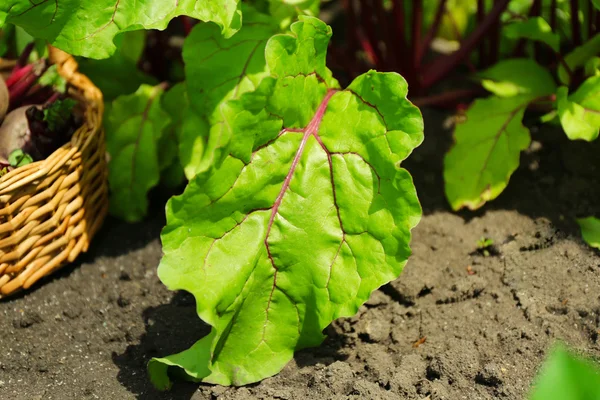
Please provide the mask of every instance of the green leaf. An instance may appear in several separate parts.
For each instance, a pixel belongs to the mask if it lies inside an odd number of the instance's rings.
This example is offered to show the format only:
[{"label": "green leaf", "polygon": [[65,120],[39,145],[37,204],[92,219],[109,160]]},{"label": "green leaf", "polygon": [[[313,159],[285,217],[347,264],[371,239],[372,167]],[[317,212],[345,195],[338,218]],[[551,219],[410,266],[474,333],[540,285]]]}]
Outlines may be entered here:
[{"label": "green leaf", "polygon": [[16,168],[19,167],[29,164],[33,162],[33,160],[31,156],[20,149],[14,149],[10,154],[8,160],[8,162],[11,166]]},{"label": "green leaf", "polygon": [[[575,49],[564,58],[565,62],[569,67],[570,70],[573,71],[583,66],[592,58],[600,53],[600,34],[596,34],[596,35],[580,46]],[[560,81],[566,85],[570,85],[571,79],[564,65],[560,64],[558,70],[558,76]]]},{"label": "green leaf", "polygon": [[15,29],[15,50],[17,54],[21,54],[26,47],[32,42],[34,42],[34,46],[28,59],[29,63],[40,59],[41,58],[47,57],[48,49],[47,42],[44,40],[37,40],[20,27],[18,25]]},{"label": "green leaf", "polygon": [[600,76],[595,76],[588,79],[580,86],[576,92],[568,97],[568,88],[563,86],[557,92],[557,105],[560,121],[563,128],[570,140],[580,140],[593,141],[598,137],[600,129]]},{"label": "green leaf", "polygon": [[43,120],[47,123],[48,129],[53,132],[58,132],[66,128],[69,123],[73,109],[77,103],[74,99],[68,98],[63,100],[58,100],[45,107],[43,111],[44,116]]},{"label": "green leaf", "polygon": [[133,31],[120,34],[115,37],[115,41],[116,51],[110,58],[99,60],[80,58],[78,60],[80,71],[91,79],[98,88],[102,91],[105,101],[109,102],[122,95],[130,94],[136,91],[141,84],[157,85],[156,79],[144,73],[138,69],[138,62],[143,53],[145,42],[145,31]]},{"label": "green leaf", "polygon": [[596,9],[600,10],[600,0],[592,0],[593,5],[597,8]]},{"label": "green leaf", "polygon": [[59,74],[56,65],[51,65],[40,77],[38,80],[38,83],[44,86],[52,86],[54,90],[60,93],[65,93],[66,91],[67,83],[64,77]]},{"label": "green leaf", "polygon": [[[341,91],[324,63],[331,29],[317,18],[303,17],[291,26],[291,35],[274,35],[265,50],[269,74],[256,90],[229,101],[226,121],[232,132],[223,161],[191,180],[183,195],[172,198],[167,207],[167,224],[162,235],[164,255],[157,274],[170,290],[185,290],[195,295],[199,317],[212,326],[212,337],[181,353],[152,361],[182,367],[193,379],[226,385],[241,385],[254,382],[279,372],[297,350],[322,343],[324,330],[335,318],[353,315],[376,288],[398,277],[410,253],[410,232],[420,218],[421,210],[410,174],[399,165],[423,139],[423,123],[420,111],[407,100],[407,82],[398,74],[369,72],[355,79],[347,89]],[[151,380],[163,388],[169,385],[165,369],[150,365]]]},{"label": "green leaf", "polygon": [[577,223],[579,224],[584,241],[594,248],[600,249],[600,219],[592,217],[588,217],[581,219],[577,219]]},{"label": "green leaf", "polygon": [[[220,157],[222,145],[221,139],[231,134],[226,132],[229,128],[224,121],[223,108],[226,101],[240,96],[244,93],[255,89],[267,74],[264,53],[266,44],[269,38],[279,30],[276,21],[270,17],[259,13],[248,6],[243,6],[245,23],[242,29],[232,38],[224,38],[215,24],[198,24],[185,41],[183,53],[190,102],[196,114],[182,138],[180,157],[188,179],[211,166],[216,158]],[[205,156],[199,150],[204,150],[204,143],[210,137]]]},{"label": "green leaf", "polygon": [[518,39],[523,38],[541,42],[546,44],[557,53],[560,51],[560,36],[557,34],[552,32],[550,25],[541,17],[531,17],[525,20],[511,23],[503,27],[503,33],[507,38]]},{"label": "green leaf", "polygon": [[128,2],[117,0],[41,0],[36,2],[29,0],[6,0],[0,3],[0,27],[6,23],[11,23],[22,27],[32,36],[43,39],[71,54],[93,58],[108,58],[116,49],[113,39],[120,32],[144,29],[165,29],[170,20],[182,14],[204,21],[212,21],[218,24],[224,36],[232,36],[241,26],[241,13],[239,9],[239,0],[194,0],[184,1],[162,0]]},{"label": "green leaf", "polygon": [[159,157],[159,168],[165,184],[172,187],[180,185],[184,181],[185,177],[183,169],[179,160],[179,143],[182,135],[184,119],[188,113],[189,105],[185,83],[179,83],[167,91],[162,97],[162,108],[170,117],[170,123],[166,127],[158,145],[160,150],[158,153]]},{"label": "green leaf", "polygon": [[454,134],[455,144],[444,158],[444,175],[446,196],[452,208],[457,211],[465,206],[472,210],[479,208],[487,201],[495,199],[506,187],[511,175],[518,168],[520,152],[528,147],[530,142],[529,130],[521,124],[524,112],[532,97],[522,95],[517,97],[504,98],[492,97],[475,101],[466,114],[466,121],[457,125]]},{"label": "green leaf", "polygon": [[561,347],[557,347],[552,353],[543,366],[540,374],[537,378],[531,395],[529,400],[591,400],[600,398],[600,368],[595,364],[590,361],[576,356]]},{"label": "green leaf", "polygon": [[0,30],[0,57],[5,57],[12,44],[14,40],[15,33],[15,29],[14,25],[8,24],[1,29]]},{"label": "green leaf", "polygon": [[584,72],[586,76],[593,76],[600,75],[600,57],[593,57],[587,61],[584,66]]},{"label": "green leaf", "polygon": [[556,86],[552,76],[549,71],[530,59],[509,59],[500,62],[480,73],[477,76],[482,79],[482,85],[489,91],[501,97],[511,97],[519,95],[530,95],[536,97],[553,94],[556,90]]},{"label": "green leaf", "polygon": [[147,192],[158,183],[160,174],[157,145],[170,121],[169,115],[161,107],[160,100],[164,89],[160,86],[143,85],[133,94],[119,97],[111,104],[105,123],[107,149],[110,156],[109,171],[109,184],[111,191],[111,213],[129,222],[137,221],[145,216],[147,209]]}]

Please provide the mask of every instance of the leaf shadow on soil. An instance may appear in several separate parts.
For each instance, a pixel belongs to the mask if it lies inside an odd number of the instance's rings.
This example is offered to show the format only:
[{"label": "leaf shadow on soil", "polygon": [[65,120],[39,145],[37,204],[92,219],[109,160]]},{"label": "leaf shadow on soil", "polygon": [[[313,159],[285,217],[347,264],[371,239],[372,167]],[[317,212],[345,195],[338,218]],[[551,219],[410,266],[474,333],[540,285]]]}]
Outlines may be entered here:
[{"label": "leaf shadow on soil", "polygon": [[[143,312],[145,331],[138,344],[130,344],[122,354],[113,353],[112,358],[119,371],[117,378],[121,384],[140,399],[190,399],[199,388],[205,387],[210,390],[213,386],[187,382],[177,379],[173,379],[173,387],[167,392],[160,392],[154,389],[147,375],[146,366],[150,358],[164,356],[182,351],[188,348],[201,338],[209,333],[210,327],[199,319],[196,313],[194,296],[186,292],[180,290],[173,297],[169,303],[154,307],[148,307]],[[326,329],[328,336],[320,347],[300,351],[296,353],[294,358],[297,366],[301,368],[318,364],[328,365],[336,361],[343,361],[348,357],[339,351],[347,345],[347,338],[343,335],[338,334],[332,329]],[[251,388],[257,384],[246,385]]]}]

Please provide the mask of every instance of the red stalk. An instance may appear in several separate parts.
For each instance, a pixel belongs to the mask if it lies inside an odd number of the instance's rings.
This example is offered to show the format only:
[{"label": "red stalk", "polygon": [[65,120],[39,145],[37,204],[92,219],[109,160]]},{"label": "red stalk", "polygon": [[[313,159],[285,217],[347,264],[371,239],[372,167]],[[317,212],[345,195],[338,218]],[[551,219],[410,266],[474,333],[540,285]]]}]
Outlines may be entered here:
[{"label": "red stalk", "polygon": [[459,100],[466,99],[470,99],[486,92],[480,88],[478,89],[463,89],[447,92],[441,94],[422,97],[410,99],[412,103],[419,107],[442,105],[453,103]]},{"label": "red stalk", "polygon": [[389,26],[389,22],[383,6],[383,0],[373,0],[378,23],[379,24],[385,45],[385,57],[383,61],[385,69],[392,71],[394,70],[398,70],[399,66],[397,62],[396,45]]},{"label": "red stalk", "polygon": [[416,58],[412,59],[411,67],[416,70],[418,66],[416,56],[419,50],[421,43],[421,35],[423,19],[423,7],[422,0],[413,0],[412,25],[412,32],[411,55]]},{"label": "red stalk", "polygon": [[13,86],[9,87],[9,96],[11,104],[18,100],[18,98],[28,92],[35,83],[39,77],[34,73],[30,73],[25,77],[14,84]]},{"label": "red stalk", "polygon": [[[477,0],[477,10],[476,14],[477,26],[480,26],[483,22],[485,15],[485,7],[484,0]],[[488,62],[486,56],[486,45],[485,41],[481,41],[478,49],[479,53],[479,63],[481,67],[487,66]]]},{"label": "red stalk", "polygon": [[13,73],[14,72],[26,65],[29,58],[34,48],[35,43],[34,42],[30,42],[26,46],[17,60],[17,61],[13,69]]},{"label": "red stalk", "polygon": [[359,28],[355,10],[354,7],[354,0],[343,0],[342,5],[347,15],[346,32],[346,42],[349,47],[351,54],[355,55],[360,41],[358,31]]},{"label": "red stalk", "polygon": [[421,44],[417,49],[417,52],[415,58],[415,63],[416,67],[420,66],[424,57],[426,53],[429,49],[432,41],[439,29],[441,22],[441,20],[446,10],[446,4],[447,0],[440,0],[437,7],[433,22],[429,28],[427,33]]},{"label": "red stalk", "polygon": [[370,44],[370,48],[375,56],[375,60],[376,59],[380,61],[375,65],[379,70],[381,66],[380,63],[383,58],[378,45],[378,40],[375,27],[373,23],[373,18],[374,13],[369,0],[363,0],[360,2],[361,6],[361,16],[363,24],[365,30],[366,38]]},{"label": "red stalk", "polygon": [[50,104],[56,101],[60,98],[61,94],[62,93],[56,92],[55,92],[46,100],[45,105],[46,105]]},{"label": "red stalk", "polygon": [[498,18],[490,30],[489,45],[489,61],[490,65],[494,64],[498,61],[500,49],[499,50],[500,44],[500,19]]},{"label": "red stalk", "polygon": [[401,72],[405,72],[407,69],[406,62],[406,58],[401,56],[407,53],[406,27],[405,26],[404,0],[392,0],[393,7],[392,9],[392,13],[395,21],[394,25],[395,29],[395,38],[398,44],[396,50],[401,55],[399,59],[399,67]]},{"label": "red stalk", "polygon": [[449,55],[440,57],[424,67],[424,76],[422,82],[422,86],[426,88],[430,87],[448,74],[471,53],[473,49],[477,46],[499,18],[501,14],[506,8],[510,0],[497,0],[492,9],[481,24],[465,39],[462,42],[459,50]]},{"label": "red stalk", "polygon": [[575,47],[580,46],[582,42],[580,22],[579,19],[579,11],[578,0],[570,0],[571,22],[572,29],[573,43]]},{"label": "red stalk", "polygon": [[189,17],[185,16],[181,16],[180,19],[182,23],[184,32],[186,37],[188,36],[193,28],[193,25]]},{"label": "red stalk", "polygon": [[376,52],[371,44],[371,42],[366,38],[362,32],[361,30],[359,33],[360,38],[359,41],[361,45],[361,46],[367,55],[370,60],[371,63],[376,66],[380,65],[381,61]]},{"label": "red stalk", "polygon": [[6,79],[5,83],[9,88],[15,84],[17,82],[27,75],[33,70],[33,65],[35,64],[29,64],[24,66],[17,69],[13,69],[13,71],[10,76]]}]

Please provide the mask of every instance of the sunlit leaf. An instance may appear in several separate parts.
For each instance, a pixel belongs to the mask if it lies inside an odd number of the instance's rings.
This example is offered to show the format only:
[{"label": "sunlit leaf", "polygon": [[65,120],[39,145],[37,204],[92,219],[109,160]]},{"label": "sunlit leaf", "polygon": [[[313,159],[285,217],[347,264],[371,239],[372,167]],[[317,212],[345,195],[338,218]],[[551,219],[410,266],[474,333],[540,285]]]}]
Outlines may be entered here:
[{"label": "sunlit leaf", "polygon": [[71,54],[95,58],[108,58],[116,49],[113,39],[119,32],[144,29],[165,29],[170,20],[180,15],[185,15],[205,21],[212,21],[218,24],[224,35],[230,36],[241,27],[241,14],[237,0],[196,0],[184,1],[162,0],[143,1],[97,0],[3,0],[0,4],[0,28],[6,23],[11,23],[23,28],[31,35],[37,38],[44,39]]},{"label": "sunlit leaf", "polygon": [[501,97],[512,97],[518,95],[529,95],[535,97],[547,95],[554,93],[556,89],[556,85],[552,76],[549,71],[530,59],[509,59],[500,62],[480,73],[477,76],[482,79],[482,85],[489,91]]},{"label": "sunlit leaf", "polygon": [[274,35],[265,49],[268,71],[258,88],[228,102],[225,122],[231,127],[232,137],[226,145],[223,161],[192,179],[183,195],[172,198],[167,207],[167,224],[162,235],[164,256],[159,267],[159,278],[172,290],[184,289],[195,296],[199,317],[212,326],[212,333],[185,352],[151,361],[149,368],[153,382],[161,388],[169,387],[166,365],[179,367],[191,379],[226,385],[244,385],[278,373],[298,349],[322,343],[323,329],[338,317],[352,315],[368,299],[372,291],[400,274],[410,253],[410,231],[420,219],[421,210],[410,175],[399,165],[423,139],[423,122],[419,111],[406,98],[408,85],[399,74],[369,72],[358,77],[345,90],[341,90],[324,63],[331,29],[316,18],[301,17],[301,21],[292,25],[292,35]]},{"label": "sunlit leaf", "polygon": [[484,203],[497,197],[507,185],[511,175],[518,168],[520,152],[527,148],[530,142],[529,130],[521,123],[524,112],[532,97],[524,95],[506,98],[492,97],[485,99],[476,100],[467,112],[465,121],[457,125],[454,134],[455,144],[444,158],[444,175],[446,196],[452,208],[456,210],[466,207],[473,210],[481,207]]},{"label": "sunlit leaf", "polygon": [[577,221],[581,229],[582,236],[586,243],[595,248],[600,248],[600,219],[592,217],[586,217],[588,218],[578,219]]},{"label": "sunlit leaf", "polygon": [[557,102],[558,112],[562,127],[567,135],[571,140],[575,140],[579,139],[589,141],[593,141],[598,137],[600,129],[600,76],[594,76],[586,80],[572,95],[568,95],[568,87],[561,87],[557,92]]}]

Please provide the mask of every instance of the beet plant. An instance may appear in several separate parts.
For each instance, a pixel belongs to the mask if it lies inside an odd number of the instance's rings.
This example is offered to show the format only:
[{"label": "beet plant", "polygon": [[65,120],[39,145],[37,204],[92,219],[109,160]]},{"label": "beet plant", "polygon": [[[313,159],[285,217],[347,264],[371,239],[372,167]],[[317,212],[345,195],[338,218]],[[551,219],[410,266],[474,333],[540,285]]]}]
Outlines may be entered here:
[{"label": "beet plant", "polygon": [[[407,82],[398,74],[369,71],[342,88],[325,64],[331,29],[312,15],[318,11],[318,1],[294,4],[273,1],[223,7],[203,1],[203,11],[213,8],[216,14],[196,13],[189,3],[165,6],[160,19],[155,8],[98,5],[67,9],[67,2],[11,5],[4,19],[77,55],[109,59],[81,62],[82,69],[110,93],[105,118],[110,165],[111,211],[130,222],[142,219],[147,211],[146,193],[162,181],[170,184],[190,180],[183,194],[172,198],[167,204],[167,224],[162,233],[164,256],[157,273],[170,290],[186,290],[196,297],[198,316],[213,328],[210,334],[182,353],[150,361],[150,377],[158,388],[169,388],[168,366],[177,366],[191,380],[240,386],[278,373],[298,349],[321,344],[324,330],[335,318],[353,315],[375,289],[399,276],[410,254],[410,231],[420,220],[421,210],[410,174],[399,165],[423,139],[423,123],[420,111],[407,100]],[[159,84],[151,78],[160,63],[147,53],[143,39],[129,28],[164,28],[169,18],[185,13],[181,20],[185,82],[172,77]],[[120,70],[136,84],[127,83],[121,88],[101,74]],[[91,25],[77,18],[85,12],[99,17]],[[38,28],[41,21],[56,29],[52,36]],[[214,21],[198,25],[187,17]]]},{"label": "beet plant", "polygon": [[[408,92],[416,105],[443,105],[455,111],[455,143],[444,161],[445,194],[452,209],[476,209],[501,194],[518,165],[520,153],[531,145],[530,131],[522,122],[526,114],[562,128],[571,140],[596,140],[600,127],[600,13],[597,2],[540,0],[405,1],[341,0],[343,43],[331,42],[332,29],[318,18],[320,1],[252,0],[121,2],[66,0],[33,2],[12,0],[0,6],[0,23],[20,36],[31,35],[80,57],[80,67],[105,93],[105,128],[110,165],[111,213],[129,222],[140,221],[148,211],[148,192],[158,187],[186,188],[166,204],[167,224],[161,236],[164,252],[157,274],[168,288],[193,293],[199,317],[211,327],[211,333],[180,353],[149,361],[150,380],[160,389],[170,388],[170,371],[186,379],[226,385],[245,385],[278,373],[299,349],[321,344],[324,330],[335,318],[353,315],[375,289],[399,276],[410,254],[410,231],[419,221],[421,210],[411,176],[400,164],[423,141],[423,122],[419,110],[407,98]],[[598,247],[600,223],[593,217],[580,219],[585,241]],[[60,109],[35,112],[38,123],[42,114],[62,115]],[[485,253],[492,247],[485,239],[479,249]]]},{"label": "beet plant", "polygon": [[317,345],[323,340],[322,330],[335,318],[353,315],[374,289],[398,276],[409,257],[410,230],[419,220],[420,208],[410,175],[398,165],[421,142],[423,127],[419,111],[406,100],[407,85],[398,74],[369,72],[356,78],[345,90],[340,87],[324,64],[330,29],[316,18],[303,17],[291,26],[291,33],[272,36],[266,46],[267,72],[256,89],[226,103],[222,108],[229,139],[220,138],[222,148],[211,167],[192,178],[183,195],[173,198],[167,206],[167,224],[162,236],[165,255],[159,267],[159,277],[170,289],[183,289],[195,295],[199,316],[213,327],[211,334],[183,353],[150,362],[150,371],[158,386],[165,385],[164,365],[178,365],[195,378],[212,383],[240,385],[256,381],[278,372],[292,357],[295,350]]}]

